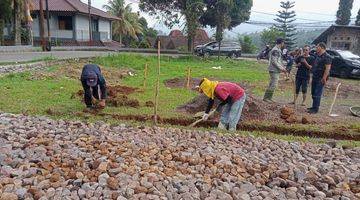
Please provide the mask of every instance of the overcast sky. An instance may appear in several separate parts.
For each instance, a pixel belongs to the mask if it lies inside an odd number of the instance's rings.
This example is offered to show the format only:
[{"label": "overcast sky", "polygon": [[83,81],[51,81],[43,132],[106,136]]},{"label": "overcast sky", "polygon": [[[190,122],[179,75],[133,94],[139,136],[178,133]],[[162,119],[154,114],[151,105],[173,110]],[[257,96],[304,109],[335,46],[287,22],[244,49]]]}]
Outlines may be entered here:
[{"label": "overcast sky", "polygon": [[[301,26],[307,29],[314,29],[313,27],[329,26],[325,23],[323,26],[319,21],[334,21],[335,19],[336,12],[338,8],[339,0],[295,0],[295,5],[294,9],[297,15],[297,19],[296,23],[301,23],[300,27]],[[255,21],[268,22],[272,22],[275,17],[274,15],[280,8],[280,4],[281,0],[253,0],[253,4],[251,16],[250,20]],[[258,25],[242,24],[227,34],[232,35],[242,33],[260,31],[268,26],[264,25]],[[141,12],[141,15],[146,18],[150,26],[168,33],[169,29],[160,22],[153,17]],[[355,18],[360,7],[360,0],[354,0],[352,12],[352,18]],[[92,5],[103,10],[102,6],[108,2],[108,0],[92,0]],[[128,3],[132,3],[133,11],[138,11],[138,5],[137,0],[124,0]],[[181,26],[176,28],[182,29],[185,27]],[[87,0],[82,0],[82,1],[87,3]],[[211,29],[206,29],[209,31]]]}]

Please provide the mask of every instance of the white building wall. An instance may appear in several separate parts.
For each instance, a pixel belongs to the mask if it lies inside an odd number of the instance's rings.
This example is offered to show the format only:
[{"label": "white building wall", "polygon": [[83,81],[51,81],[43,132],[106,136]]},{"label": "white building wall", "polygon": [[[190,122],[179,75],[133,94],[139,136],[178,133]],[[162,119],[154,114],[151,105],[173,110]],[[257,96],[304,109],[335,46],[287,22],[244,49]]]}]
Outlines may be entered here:
[{"label": "white building wall", "polygon": [[76,40],[81,41],[89,41],[90,36],[89,35],[89,18],[86,16],[80,15],[76,15],[75,24],[76,36]]},{"label": "white building wall", "polygon": [[99,25],[100,39],[103,41],[107,41],[111,40],[111,21],[107,20],[99,19]]},{"label": "white building wall", "polygon": [[[71,30],[59,30],[58,20],[58,16],[52,14],[49,22],[50,26],[50,29],[51,37],[55,39],[73,39],[73,31]],[[40,31],[39,16],[38,16],[34,19],[33,20],[33,26],[32,24],[33,36],[36,37],[40,37]],[[45,32],[45,37],[47,37],[47,23],[45,18],[45,24],[44,22],[45,28],[44,26]]]}]

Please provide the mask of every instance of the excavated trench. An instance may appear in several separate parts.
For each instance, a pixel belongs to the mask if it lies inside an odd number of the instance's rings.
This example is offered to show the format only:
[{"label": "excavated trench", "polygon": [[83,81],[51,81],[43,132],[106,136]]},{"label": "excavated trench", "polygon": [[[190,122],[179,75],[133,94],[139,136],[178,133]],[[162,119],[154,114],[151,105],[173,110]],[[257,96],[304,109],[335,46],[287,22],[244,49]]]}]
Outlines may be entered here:
[{"label": "excavated trench", "polygon": [[[280,135],[289,135],[307,137],[320,138],[340,140],[349,140],[360,141],[360,134],[348,134],[349,130],[346,128],[335,128],[331,130],[326,131],[316,130],[305,130],[290,126],[269,125],[265,125],[255,121],[251,123],[247,122],[247,123],[238,124],[237,129],[243,131],[250,131],[269,132]],[[117,114],[95,113],[91,113],[91,114],[104,117],[109,116],[114,119],[122,121],[152,122],[154,116],[142,115],[121,115]],[[158,123],[165,125],[171,125],[182,126],[187,127],[195,121],[194,119],[186,118],[164,118],[158,117]],[[195,127],[212,128],[217,127],[218,121],[206,121],[198,123]]]}]

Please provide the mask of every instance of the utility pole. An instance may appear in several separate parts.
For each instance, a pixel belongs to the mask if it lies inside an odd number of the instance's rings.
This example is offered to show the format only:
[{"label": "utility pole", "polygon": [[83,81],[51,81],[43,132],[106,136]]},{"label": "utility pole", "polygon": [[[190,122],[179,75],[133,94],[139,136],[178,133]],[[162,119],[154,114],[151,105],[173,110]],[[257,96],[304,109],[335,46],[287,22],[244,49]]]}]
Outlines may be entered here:
[{"label": "utility pole", "polygon": [[48,42],[46,48],[47,51],[51,51],[51,37],[50,28],[50,24],[49,20],[50,16],[49,11],[48,0],[45,0],[46,4],[46,8],[47,24],[48,40]]},{"label": "utility pole", "polygon": [[44,17],[43,4],[43,0],[39,0],[40,9],[39,13],[40,11],[40,34],[41,42],[42,50],[44,51],[46,50],[45,45],[44,30]]},{"label": "utility pole", "polygon": [[89,19],[89,46],[92,46],[92,30],[91,15],[91,0],[88,0],[88,13],[89,17],[88,15]]}]

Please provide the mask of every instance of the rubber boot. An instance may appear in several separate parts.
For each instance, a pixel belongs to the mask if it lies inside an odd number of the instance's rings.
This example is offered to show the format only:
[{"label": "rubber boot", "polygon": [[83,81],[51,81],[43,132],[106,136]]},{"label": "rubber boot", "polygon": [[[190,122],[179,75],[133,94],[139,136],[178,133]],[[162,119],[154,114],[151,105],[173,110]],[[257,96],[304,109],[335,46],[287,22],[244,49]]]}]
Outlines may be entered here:
[{"label": "rubber boot", "polygon": [[304,106],[305,106],[305,102],[307,97],[306,94],[303,94],[303,100],[301,105]]},{"label": "rubber boot", "polygon": [[271,94],[271,90],[268,90],[268,88],[265,92],[264,96],[263,101],[267,101],[271,100],[272,96]]},{"label": "rubber boot", "polygon": [[224,123],[219,122],[218,127],[218,129],[222,130],[226,130],[226,125],[222,124]]}]

